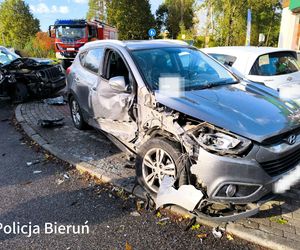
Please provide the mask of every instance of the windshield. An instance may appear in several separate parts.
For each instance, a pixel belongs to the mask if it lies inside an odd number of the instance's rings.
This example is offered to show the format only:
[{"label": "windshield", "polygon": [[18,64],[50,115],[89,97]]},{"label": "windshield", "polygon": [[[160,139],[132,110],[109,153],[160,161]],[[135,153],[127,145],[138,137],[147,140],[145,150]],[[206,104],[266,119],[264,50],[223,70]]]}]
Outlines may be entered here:
[{"label": "windshield", "polygon": [[167,84],[169,88],[175,88],[180,87],[180,90],[184,91],[207,88],[227,84],[232,84],[237,82],[237,79],[222,66],[201,52],[196,49],[178,47],[180,48],[161,48],[142,50],[137,50],[132,52],[133,56],[137,63],[146,81],[153,91],[164,88]]},{"label": "windshield", "polygon": [[259,57],[258,58],[254,64],[250,72],[250,75],[269,76],[282,75],[292,73],[299,71],[300,71],[300,64],[296,57],[295,57],[294,53],[290,52],[286,51],[288,52],[278,52],[266,54]]},{"label": "windshield", "polygon": [[4,48],[0,48],[0,65],[6,65],[10,63],[16,59],[21,57],[16,54]]},{"label": "windshield", "polygon": [[86,31],[85,27],[83,26],[57,26],[56,29],[56,37],[59,38],[67,38],[80,39],[85,37]]}]

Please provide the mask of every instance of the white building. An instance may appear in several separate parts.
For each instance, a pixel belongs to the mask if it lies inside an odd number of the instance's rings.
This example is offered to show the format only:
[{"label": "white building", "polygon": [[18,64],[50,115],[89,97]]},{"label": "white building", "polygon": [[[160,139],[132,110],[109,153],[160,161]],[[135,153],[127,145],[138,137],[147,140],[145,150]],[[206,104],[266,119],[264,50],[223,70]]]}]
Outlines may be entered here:
[{"label": "white building", "polygon": [[291,49],[296,50],[300,50],[300,0],[283,0],[283,7],[281,25],[280,31],[279,42],[278,46],[281,48]]}]

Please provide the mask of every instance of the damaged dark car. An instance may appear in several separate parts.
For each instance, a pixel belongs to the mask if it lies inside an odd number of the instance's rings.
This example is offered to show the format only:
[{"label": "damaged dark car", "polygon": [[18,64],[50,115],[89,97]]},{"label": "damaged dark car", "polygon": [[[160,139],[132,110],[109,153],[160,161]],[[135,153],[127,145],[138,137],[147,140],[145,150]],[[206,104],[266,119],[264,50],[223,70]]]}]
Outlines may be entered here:
[{"label": "damaged dark car", "polygon": [[[300,150],[300,107],[291,100],[281,99],[276,91],[256,83],[240,80],[223,66],[195,48],[180,42],[156,40],[135,42],[105,41],[91,42],[82,47],[73,64],[67,73],[67,84],[70,109],[74,125],[80,130],[89,125],[102,131],[118,146],[136,158],[136,172],[139,183],[153,196],[157,208],[165,205],[176,204],[192,212],[200,217],[223,221],[231,221],[257,213],[260,205],[267,201],[277,192],[284,192],[299,179],[292,180],[287,177],[299,172]],[[279,186],[284,182],[286,187]]]},{"label": "damaged dark car", "polygon": [[51,97],[55,96],[57,92],[65,87],[65,74],[63,68],[58,64],[54,64],[49,60],[33,58],[23,58],[4,47],[0,47],[0,96],[6,96],[11,98],[15,102],[23,102],[29,99],[37,99]]}]

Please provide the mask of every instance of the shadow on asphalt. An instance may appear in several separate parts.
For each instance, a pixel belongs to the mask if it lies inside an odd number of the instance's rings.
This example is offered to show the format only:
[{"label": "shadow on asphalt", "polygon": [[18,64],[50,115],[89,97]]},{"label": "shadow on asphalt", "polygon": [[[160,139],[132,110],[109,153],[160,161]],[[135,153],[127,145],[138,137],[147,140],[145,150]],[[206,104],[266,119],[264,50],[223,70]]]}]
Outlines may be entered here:
[{"label": "shadow on asphalt", "polygon": [[[128,215],[128,211],[134,208],[134,200],[130,201],[124,207],[124,203],[120,202],[120,198],[111,196],[107,191],[100,192],[101,198],[95,193],[94,188],[84,188],[68,192],[62,192],[43,197],[39,197],[20,204],[8,212],[0,215],[0,220],[3,225],[12,225],[13,222],[18,222],[22,225],[28,225],[29,221],[33,225],[39,225],[42,233],[44,231],[45,223],[54,223],[66,225],[83,225],[88,221],[87,225],[95,225],[109,222],[109,221],[122,215]],[[9,234],[9,235],[1,233],[0,236],[0,241],[2,241],[19,236],[15,234]]]}]

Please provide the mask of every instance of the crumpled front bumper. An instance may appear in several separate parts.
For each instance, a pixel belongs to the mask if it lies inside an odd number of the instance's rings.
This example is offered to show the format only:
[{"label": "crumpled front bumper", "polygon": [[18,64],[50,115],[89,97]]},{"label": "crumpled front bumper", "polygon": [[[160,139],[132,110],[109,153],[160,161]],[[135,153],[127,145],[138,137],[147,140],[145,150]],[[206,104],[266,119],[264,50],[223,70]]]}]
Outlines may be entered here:
[{"label": "crumpled front bumper", "polygon": [[[225,156],[220,156],[208,152],[200,147],[198,160],[196,164],[191,167],[191,172],[196,176],[197,180],[202,186],[206,187],[207,194],[209,200],[217,202],[237,204],[245,204],[258,202],[263,197],[271,193],[273,189],[273,184],[280,179],[281,176],[272,177],[268,175],[255,159],[255,156],[259,149],[259,146],[254,146],[248,156],[241,158],[236,158]],[[224,189],[230,184],[235,185],[237,188],[236,196],[230,197],[225,194]]]}]

